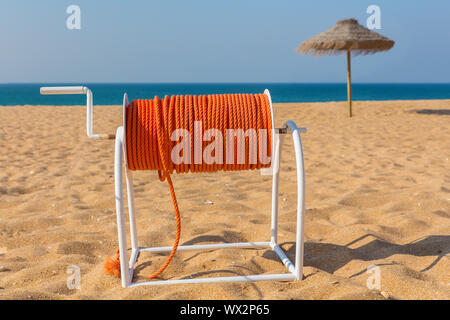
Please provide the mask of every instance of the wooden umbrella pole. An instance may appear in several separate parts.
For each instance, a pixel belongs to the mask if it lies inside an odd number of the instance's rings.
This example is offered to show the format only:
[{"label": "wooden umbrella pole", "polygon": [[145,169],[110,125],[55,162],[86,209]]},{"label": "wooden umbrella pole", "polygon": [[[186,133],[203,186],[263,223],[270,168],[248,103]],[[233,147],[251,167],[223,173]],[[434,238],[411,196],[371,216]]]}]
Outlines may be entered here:
[{"label": "wooden umbrella pole", "polygon": [[351,51],[349,50],[347,50],[347,91],[348,97],[349,113],[349,117],[352,117],[352,101],[351,82]]}]

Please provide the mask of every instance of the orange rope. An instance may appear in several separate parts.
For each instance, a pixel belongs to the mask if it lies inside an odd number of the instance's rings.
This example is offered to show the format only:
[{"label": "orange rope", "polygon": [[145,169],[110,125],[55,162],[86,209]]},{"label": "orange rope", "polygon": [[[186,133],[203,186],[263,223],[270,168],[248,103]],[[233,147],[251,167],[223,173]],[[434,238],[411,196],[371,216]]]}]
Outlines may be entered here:
[{"label": "orange rope", "polygon": [[[260,169],[270,166],[270,162],[261,164],[260,158],[264,151],[269,158],[271,154],[271,135],[272,123],[270,105],[268,98],[265,94],[223,94],[225,95],[193,96],[167,96],[161,101],[157,96],[152,100],[134,100],[128,105],[126,113],[126,144],[128,169],[133,170],[157,170],[161,181],[167,180],[175,211],[177,227],[176,232],[176,238],[171,252],[163,266],[148,278],[154,278],[163,272],[171,261],[176,252],[179,243],[181,228],[180,215],[171,177],[171,173],[204,172],[228,171]],[[171,159],[171,151],[178,142],[170,140],[172,133],[178,129],[186,129],[190,134],[190,163],[175,164]],[[241,141],[242,137],[238,135],[232,140],[234,153],[233,160],[227,157],[226,138],[228,129],[242,129],[244,133],[249,129],[254,129],[256,134],[257,155],[251,164],[250,147],[250,137],[245,135],[245,141]],[[224,148],[220,154],[215,153],[219,151],[214,148],[214,157],[218,157],[221,161],[208,164],[203,160],[203,149],[214,141],[210,135],[204,133],[209,129],[217,129],[222,133]],[[108,258],[105,264],[105,271],[116,276],[120,275],[120,263],[118,253],[115,260]],[[201,139],[201,153],[197,150],[198,154],[201,158],[201,163],[195,163],[195,144],[194,139],[197,134]],[[238,163],[238,146],[245,142],[244,163]],[[260,143],[260,129],[267,129],[267,141]],[[201,121],[202,127],[194,131],[194,121]],[[203,134],[207,138],[212,141],[203,141]],[[266,150],[260,150],[260,146],[266,146]]]}]

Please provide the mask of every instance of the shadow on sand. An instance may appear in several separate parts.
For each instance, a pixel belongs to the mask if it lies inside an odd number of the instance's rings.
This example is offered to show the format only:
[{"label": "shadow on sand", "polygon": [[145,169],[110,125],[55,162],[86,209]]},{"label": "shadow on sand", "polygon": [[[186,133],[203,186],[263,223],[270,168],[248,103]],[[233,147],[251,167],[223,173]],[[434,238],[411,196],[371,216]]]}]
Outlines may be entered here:
[{"label": "shadow on sand", "polygon": [[[332,274],[353,260],[371,261],[383,259],[398,254],[406,254],[420,257],[429,256],[434,256],[436,257],[432,263],[419,272],[424,272],[432,268],[445,256],[450,253],[450,236],[446,235],[433,235],[421,238],[407,244],[401,245],[396,244],[385,241],[372,234],[366,234],[344,245],[338,245],[330,243],[321,243],[305,242],[305,249],[304,266],[310,266],[327,272]],[[252,257],[250,261],[252,267],[235,264],[233,270],[226,269],[206,271],[195,273],[180,279],[197,278],[207,275],[220,274],[240,275],[241,276],[249,273],[254,274],[264,273],[264,270]],[[222,236],[212,235],[202,235],[194,238],[182,244],[189,245],[206,242],[215,242],[224,243],[235,242]],[[285,242],[280,245],[287,254],[288,257],[293,261],[295,253],[295,242]],[[275,252],[271,250],[266,250],[261,257],[281,263]],[[356,248],[349,248],[368,237],[372,237],[376,239]],[[136,274],[143,269],[151,265],[151,262],[145,262],[136,268]],[[212,250],[208,250],[195,253],[184,261],[185,263],[201,254]],[[262,298],[262,293],[254,283],[249,284],[255,290],[258,297]],[[366,268],[350,276],[350,278],[355,277],[366,272]],[[377,264],[378,265],[392,265],[396,262]],[[241,241],[247,241],[244,239],[238,239]]]},{"label": "shadow on sand", "polygon": [[419,110],[414,110],[412,111],[419,114],[434,115],[450,115],[450,109],[421,109]]},{"label": "shadow on sand", "polygon": [[[304,265],[314,267],[329,273],[333,273],[354,259],[365,261],[377,260],[386,258],[396,254],[404,254],[416,256],[435,256],[436,258],[430,265],[419,271],[423,272],[431,269],[446,255],[450,253],[450,236],[444,235],[434,235],[425,237],[404,245],[399,245],[382,240],[372,234],[367,234],[345,245],[339,245],[328,243],[318,243],[306,242],[304,250],[305,254]],[[287,242],[280,245],[287,253],[289,258],[293,258],[295,254],[295,243],[291,242]],[[357,248],[349,248],[354,244],[370,236],[376,239]],[[269,259],[276,260],[278,259],[272,251],[266,251],[263,256]],[[354,277],[367,271],[365,269],[351,276]],[[386,263],[385,265],[396,264],[394,263]]]}]

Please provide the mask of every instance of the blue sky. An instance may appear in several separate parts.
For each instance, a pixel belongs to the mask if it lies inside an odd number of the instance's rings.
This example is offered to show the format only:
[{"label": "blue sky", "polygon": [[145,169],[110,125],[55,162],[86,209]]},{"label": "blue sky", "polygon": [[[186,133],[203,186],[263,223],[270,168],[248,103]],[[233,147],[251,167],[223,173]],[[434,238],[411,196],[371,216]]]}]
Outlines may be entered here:
[{"label": "blue sky", "polygon": [[[446,0],[369,0],[196,0],[132,0],[128,1],[120,0],[0,0],[0,36],[2,45],[0,52],[0,83],[25,82],[323,82],[346,82],[346,61],[344,55],[338,56],[311,57],[298,54],[295,49],[301,42],[334,25],[337,20],[354,16],[364,26],[368,17],[366,10],[369,5],[375,4],[381,8],[381,33],[397,42],[390,52],[353,58],[353,82],[450,82],[450,26],[448,20],[450,13],[450,1]],[[67,7],[74,4],[81,8],[81,30],[68,30],[66,26]]]}]

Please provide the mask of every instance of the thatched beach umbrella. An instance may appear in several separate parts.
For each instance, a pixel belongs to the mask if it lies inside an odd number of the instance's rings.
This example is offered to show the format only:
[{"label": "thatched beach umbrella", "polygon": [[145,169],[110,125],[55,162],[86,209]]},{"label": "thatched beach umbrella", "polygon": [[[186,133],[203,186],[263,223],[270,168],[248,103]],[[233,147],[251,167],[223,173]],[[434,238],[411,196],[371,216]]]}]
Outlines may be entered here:
[{"label": "thatched beach umbrella", "polygon": [[372,54],[381,51],[385,51],[391,49],[395,42],[387,38],[358,24],[356,19],[339,20],[335,26],[312,38],[303,42],[296,50],[304,54],[311,53],[316,56],[326,55],[324,54],[337,55],[347,52],[347,82],[349,110],[349,116],[352,116],[351,78],[351,51],[354,55],[365,54]]}]

